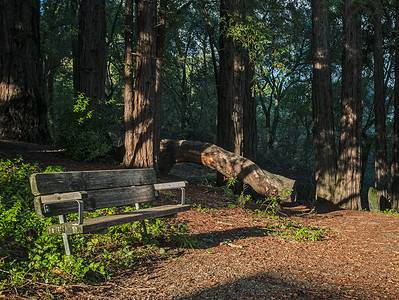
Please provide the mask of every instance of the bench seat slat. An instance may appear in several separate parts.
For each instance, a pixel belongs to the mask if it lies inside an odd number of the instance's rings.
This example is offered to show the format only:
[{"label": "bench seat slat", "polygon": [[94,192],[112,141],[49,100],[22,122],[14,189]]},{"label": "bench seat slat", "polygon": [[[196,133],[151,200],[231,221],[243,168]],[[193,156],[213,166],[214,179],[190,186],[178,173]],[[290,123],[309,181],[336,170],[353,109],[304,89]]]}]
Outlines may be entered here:
[{"label": "bench seat slat", "polygon": [[179,182],[174,182],[160,183],[154,184],[154,187],[156,191],[167,190],[174,189],[185,188],[187,184],[187,182],[185,181],[177,181]]},{"label": "bench seat slat", "polygon": [[[119,188],[96,190],[88,191],[84,193],[84,210],[89,211],[97,209],[123,206],[130,205],[137,203],[149,202],[155,200],[155,194],[153,185],[144,185],[140,186],[136,186]],[[57,195],[36,197],[35,201],[35,205],[37,213],[42,216],[45,217],[68,214],[70,213],[77,212],[77,204],[74,202],[64,202],[63,199],[81,199],[80,194],[82,193],[74,192],[76,193],[59,194],[59,203],[54,199],[57,199]],[[46,205],[46,210],[42,205]]]},{"label": "bench seat slat", "polygon": [[76,234],[80,234],[95,233],[103,230],[111,226],[119,225],[142,220],[173,215],[179,212],[190,210],[190,205],[165,205],[161,206],[133,211],[132,212],[100,217],[85,219],[83,224],[79,225],[72,222],[68,223],[54,225],[50,226],[48,230],[50,234],[60,234],[64,233],[69,235]]},{"label": "bench seat slat", "polygon": [[32,193],[36,196],[43,195],[47,195],[57,193],[64,193],[78,191],[84,191],[122,187],[145,185],[156,183],[156,175],[154,169],[149,168],[147,169],[126,169],[114,170],[92,171],[76,171],[56,173],[38,173],[34,174],[30,177],[30,181]]}]

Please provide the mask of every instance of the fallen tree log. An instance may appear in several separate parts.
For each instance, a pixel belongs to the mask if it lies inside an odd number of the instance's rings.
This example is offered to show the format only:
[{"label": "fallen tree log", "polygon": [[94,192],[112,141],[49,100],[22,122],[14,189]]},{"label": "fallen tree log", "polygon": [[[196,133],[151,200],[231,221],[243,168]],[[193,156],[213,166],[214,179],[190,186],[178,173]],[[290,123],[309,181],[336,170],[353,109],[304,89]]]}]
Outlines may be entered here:
[{"label": "fallen tree log", "polygon": [[262,169],[250,160],[235,154],[213,144],[193,141],[181,140],[173,140],[167,139],[161,141],[161,146],[158,166],[161,173],[168,173],[175,163],[188,162],[201,164],[219,172],[228,178],[238,178],[250,186],[257,193],[266,197],[275,196],[281,196],[283,192],[288,191],[287,196],[294,190],[295,180],[290,179],[279,175],[274,174]]}]

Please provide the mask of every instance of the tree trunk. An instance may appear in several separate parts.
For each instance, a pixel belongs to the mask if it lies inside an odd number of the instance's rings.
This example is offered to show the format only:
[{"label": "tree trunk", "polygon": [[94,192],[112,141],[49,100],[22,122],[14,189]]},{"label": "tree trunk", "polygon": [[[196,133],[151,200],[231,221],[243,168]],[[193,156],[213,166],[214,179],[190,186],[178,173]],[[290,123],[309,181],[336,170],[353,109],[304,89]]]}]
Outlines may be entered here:
[{"label": "tree trunk", "polygon": [[106,38],[105,0],[80,0],[79,5],[78,20],[79,24],[77,48],[76,55],[75,93],[77,94],[81,93],[92,100],[92,105],[98,104],[105,96],[106,59],[105,50]]},{"label": "tree trunk", "polygon": [[[155,123],[154,131],[155,131],[154,137],[155,143],[154,150],[159,151],[160,134],[161,126],[161,107],[162,91],[161,80],[163,56],[165,39],[166,32],[166,28],[167,0],[159,0],[159,7],[157,27],[156,50],[156,57],[155,94],[155,109],[154,113]],[[153,156],[158,157],[158,153],[155,153]]]},{"label": "tree trunk", "polygon": [[234,153],[226,150],[213,144],[182,140],[162,140],[160,152],[160,172],[167,173],[175,163],[188,162],[201,164],[219,172],[228,178],[237,178],[252,187],[255,192],[266,197],[279,195],[288,191],[292,191],[294,188],[295,181],[291,179],[278,175],[263,170],[252,161]]},{"label": "tree trunk", "polygon": [[395,83],[394,106],[394,117],[393,140],[393,150],[392,173],[392,208],[399,211],[399,0],[396,0],[396,25],[395,48]]},{"label": "tree trunk", "polygon": [[387,148],[386,137],[386,116],[385,105],[384,82],[384,67],[382,26],[381,22],[382,10],[381,0],[374,0],[374,7],[375,7],[373,19],[374,29],[374,101],[375,123],[376,138],[375,143],[375,149],[376,153],[375,162],[375,187],[377,191],[378,197],[383,197],[387,198],[388,180]]},{"label": "tree trunk", "polygon": [[354,0],[345,0],[344,7],[344,22],[343,61],[342,65],[343,71],[343,76],[341,102],[340,139],[340,154],[338,160],[337,188],[335,198],[335,203],[342,208],[357,210],[361,208],[361,138],[362,109],[361,90],[361,62],[360,39],[360,13],[359,4]]},{"label": "tree trunk", "polygon": [[41,87],[42,81],[42,76],[40,58],[40,49],[39,28],[40,4],[38,0],[24,0],[4,1],[0,1],[0,22],[1,26],[0,35],[0,138],[30,141],[44,141],[47,137],[47,130],[46,107]]},{"label": "tree trunk", "polygon": [[125,0],[124,17],[125,21],[124,36],[125,42],[125,52],[124,75],[124,114],[125,136],[125,141],[124,139],[126,149],[132,145],[134,141],[133,131],[129,129],[129,122],[133,113],[133,84],[132,80],[133,57],[132,47],[133,29],[133,0]]},{"label": "tree trunk", "polygon": [[257,141],[257,131],[256,112],[257,104],[256,99],[252,92],[252,79],[254,76],[254,69],[252,65],[248,62],[246,70],[247,71],[246,78],[246,87],[247,97],[243,100],[247,101],[243,103],[244,107],[243,112],[243,130],[244,134],[243,141],[243,154],[246,158],[256,161]]},{"label": "tree trunk", "polygon": [[312,109],[313,107],[313,138],[315,161],[314,173],[316,185],[316,202],[334,202],[334,196],[336,177],[336,160],[337,158],[334,131],[334,126],[330,64],[329,43],[328,38],[329,34],[328,10],[327,1],[323,0],[312,0],[313,42],[312,48],[313,54]]},{"label": "tree trunk", "polygon": [[155,30],[156,12],[156,0],[136,0],[137,24],[136,75],[134,85],[134,98],[131,104],[132,113],[126,116],[125,121],[125,150],[124,165],[127,167],[144,168],[149,167],[156,167],[157,158],[155,153],[159,153],[156,148],[158,143],[155,140],[155,129],[154,118],[156,121],[155,112],[155,104],[156,98],[155,94],[156,72],[156,34]]},{"label": "tree trunk", "polygon": [[[218,111],[217,134],[217,144],[222,147],[239,155],[243,155],[247,157],[255,157],[255,147],[251,146],[256,143],[256,136],[254,108],[255,104],[251,98],[251,77],[252,73],[247,49],[242,46],[239,41],[234,41],[232,37],[228,35],[229,27],[245,22],[246,3],[242,0],[232,0],[234,1],[221,0],[220,5],[220,45],[219,49],[220,53],[219,76]],[[220,176],[218,182],[221,183]],[[243,151],[249,151],[247,154]]]}]

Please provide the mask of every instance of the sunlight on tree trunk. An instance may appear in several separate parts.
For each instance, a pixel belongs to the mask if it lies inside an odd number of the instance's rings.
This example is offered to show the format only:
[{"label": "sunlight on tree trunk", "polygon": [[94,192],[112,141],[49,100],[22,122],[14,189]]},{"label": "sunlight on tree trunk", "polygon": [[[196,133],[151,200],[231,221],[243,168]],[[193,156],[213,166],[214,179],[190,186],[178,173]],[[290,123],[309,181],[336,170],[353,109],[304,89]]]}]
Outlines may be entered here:
[{"label": "sunlight on tree trunk", "polygon": [[312,92],[313,114],[313,138],[315,157],[315,170],[316,194],[316,201],[321,203],[322,201],[334,202],[334,195],[336,179],[336,149],[334,131],[331,76],[330,67],[329,40],[328,39],[329,34],[328,9],[328,3],[324,0],[312,0],[313,26],[313,71]]},{"label": "sunlight on tree trunk", "polygon": [[343,59],[342,66],[343,70],[341,102],[340,139],[340,151],[338,161],[338,166],[337,187],[335,197],[335,203],[342,208],[357,210],[361,208],[361,167],[362,163],[361,150],[362,99],[361,98],[361,64],[360,31],[361,27],[360,18],[360,11],[359,4],[354,0],[345,0],[344,9],[344,18]]},{"label": "sunlight on tree trunk", "polygon": [[38,0],[17,0],[13,1],[0,1],[0,22],[1,26],[0,35],[0,138],[30,141],[37,141],[44,140],[47,136],[47,111],[41,87],[42,79],[40,57],[39,18],[39,10],[40,4]]},{"label": "sunlight on tree trunk", "polygon": [[157,142],[155,140],[155,126],[154,121],[155,117],[156,85],[156,34],[155,30],[156,16],[156,0],[145,1],[140,0],[136,2],[137,22],[137,39],[136,62],[136,73],[134,85],[134,96],[131,104],[132,114],[126,112],[125,125],[125,150],[124,165],[127,167],[144,168],[149,167],[156,167]]}]

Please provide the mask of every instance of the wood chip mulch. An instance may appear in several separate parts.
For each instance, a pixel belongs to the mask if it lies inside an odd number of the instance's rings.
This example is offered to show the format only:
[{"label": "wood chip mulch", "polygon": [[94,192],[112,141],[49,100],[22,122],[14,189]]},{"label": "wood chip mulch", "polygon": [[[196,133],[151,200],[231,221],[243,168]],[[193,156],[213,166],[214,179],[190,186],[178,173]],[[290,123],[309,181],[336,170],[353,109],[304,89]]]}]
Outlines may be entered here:
[{"label": "wood chip mulch", "polygon": [[[304,214],[300,217],[291,216],[292,220],[308,225],[326,228],[327,238],[321,241],[296,241],[275,236],[265,235],[261,229],[268,225],[271,221],[239,208],[212,208],[225,201],[221,193],[204,187],[190,186],[187,197],[202,203],[201,207],[179,215],[176,222],[187,222],[194,239],[203,241],[200,246],[189,249],[179,250],[177,255],[171,255],[164,259],[153,261],[135,270],[123,273],[106,284],[65,286],[58,289],[58,296],[62,298],[89,299],[281,299],[399,299],[399,218],[378,213],[341,211],[318,215]],[[211,208],[204,208],[207,202]]]}]

